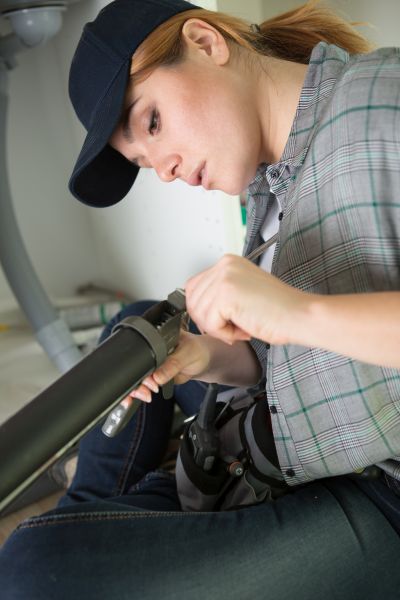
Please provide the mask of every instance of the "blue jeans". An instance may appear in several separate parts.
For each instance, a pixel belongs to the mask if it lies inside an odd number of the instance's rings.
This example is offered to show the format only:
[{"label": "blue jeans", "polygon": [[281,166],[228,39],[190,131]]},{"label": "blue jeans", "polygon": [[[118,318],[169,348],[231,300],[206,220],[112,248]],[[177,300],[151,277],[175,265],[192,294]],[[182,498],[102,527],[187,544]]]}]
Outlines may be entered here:
[{"label": "blue jeans", "polygon": [[[276,600],[359,600],[371,599],[398,600],[400,587],[400,539],[385,517],[350,478],[338,478],[312,484],[269,504],[263,504],[235,511],[215,513],[184,513],[170,509],[144,508],[138,496],[126,499],[126,503],[113,499],[76,504],[28,520],[10,537],[0,553],[0,576],[2,595],[6,600],[133,600],[175,599],[196,600],[203,598],[210,600],[256,600],[266,598]],[[142,495],[143,502],[159,494],[159,486],[157,492]]]},{"label": "blue jeans", "polygon": [[[77,474],[71,487],[56,509],[41,516],[28,519],[14,532],[0,552],[0,580],[3,597],[8,600],[107,600],[111,598],[153,600],[159,597],[169,600],[225,599],[238,600],[270,598],[274,600],[345,599],[372,599],[397,600],[400,596],[400,499],[381,482],[362,482],[346,477],[320,481],[298,489],[274,502],[226,512],[212,513],[181,513],[173,475],[161,470],[153,470],[165,450],[172,416],[172,403],[156,397],[150,405],[143,405],[123,432],[113,440],[106,439],[97,427],[81,445]],[[195,408],[205,388],[197,388],[198,397],[190,395],[181,401],[189,413]],[[184,385],[175,394],[185,396]]]}]

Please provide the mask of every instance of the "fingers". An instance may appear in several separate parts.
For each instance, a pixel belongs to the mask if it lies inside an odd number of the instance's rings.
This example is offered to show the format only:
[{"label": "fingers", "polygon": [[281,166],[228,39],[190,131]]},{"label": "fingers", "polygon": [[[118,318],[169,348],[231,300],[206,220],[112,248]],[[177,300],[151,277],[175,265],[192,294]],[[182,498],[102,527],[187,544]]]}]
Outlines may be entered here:
[{"label": "fingers", "polygon": [[182,332],[178,346],[169,357],[165,361],[153,374],[154,381],[160,386],[164,385],[173,379],[176,384],[181,384],[198,375],[203,372],[209,359],[208,354],[204,347],[204,343],[202,343],[202,336],[197,335],[186,332]]},{"label": "fingers", "polygon": [[152,392],[157,393],[158,393],[159,389],[159,387],[155,380],[154,379],[153,374],[145,378],[142,383],[144,385],[152,391]]},{"label": "fingers", "polygon": [[189,279],[185,286],[188,312],[201,331],[206,331],[210,335],[230,345],[239,340],[248,340],[251,336],[240,328],[239,324],[234,322],[234,316],[235,308],[238,302],[238,291],[240,287],[242,263],[243,259],[230,255],[226,255],[212,267]]},{"label": "fingers", "polygon": [[221,319],[217,294],[218,294],[217,269],[212,268],[190,279],[185,285],[187,308],[190,315],[201,331],[213,335],[225,325],[224,319]]},{"label": "fingers", "polygon": [[151,402],[152,398],[152,393],[158,393],[160,388],[160,387],[173,380],[177,383],[184,383],[189,378],[180,377],[178,376],[182,368],[179,358],[172,354],[156,371],[154,371],[150,376],[146,377],[138,387],[130,392],[128,397],[135,398],[145,402]]},{"label": "fingers", "polygon": [[155,383],[160,386],[164,385],[176,377],[180,372],[182,368],[181,363],[179,359],[179,352],[178,349],[175,353],[168,358],[166,360],[153,374],[153,378]]},{"label": "fingers", "polygon": [[231,342],[240,341],[250,341],[252,337],[251,335],[241,329],[237,327],[234,327],[232,334]]},{"label": "fingers", "polygon": [[181,332],[179,344],[172,354],[167,357],[163,364],[150,375],[146,377],[138,387],[130,392],[128,398],[136,398],[145,402],[151,402],[152,393],[158,393],[160,388],[172,380],[177,384],[182,384],[204,373],[208,366],[210,359],[210,354],[207,345],[204,341],[203,336],[197,335],[187,332]]},{"label": "fingers", "polygon": [[239,328],[229,321],[224,321],[220,326],[216,328],[211,330],[209,334],[218,339],[229,345],[233,345],[236,341],[247,341],[251,340],[251,335]]},{"label": "fingers", "polygon": [[127,396],[123,402],[127,401],[128,402],[131,398],[135,398],[145,402],[151,402],[152,398],[152,393],[158,393],[159,387],[151,374],[143,380],[139,387],[131,391],[129,395]]}]

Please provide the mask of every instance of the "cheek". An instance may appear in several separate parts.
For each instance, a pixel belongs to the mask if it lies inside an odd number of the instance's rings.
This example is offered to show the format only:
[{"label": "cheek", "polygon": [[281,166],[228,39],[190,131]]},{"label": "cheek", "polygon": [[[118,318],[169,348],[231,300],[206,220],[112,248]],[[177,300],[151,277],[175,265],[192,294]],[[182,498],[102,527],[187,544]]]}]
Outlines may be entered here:
[{"label": "cheek", "polygon": [[208,127],[207,135],[209,139],[219,143],[223,150],[228,153],[232,152],[238,155],[241,155],[243,160],[254,152],[254,147],[258,145],[259,129],[254,114],[246,103],[240,96],[233,99],[232,96],[228,96],[223,103],[215,103],[210,107]]},{"label": "cheek", "polygon": [[259,164],[259,153],[257,144],[258,130],[246,127],[242,127],[237,129],[234,135],[224,141],[223,145],[216,149],[216,162],[222,190],[229,194],[234,195],[239,194],[245,190],[254,178]]},{"label": "cheek", "polygon": [[173,109],[161,111],[162,132],[160,136],[165,144],[169,146],[172,151],[177,152],[187,151],[189,143],[197,138],[199,134],[197,122],[197,114],[192,110],[189,111],[186,104],[180,104],[176,103]]}]

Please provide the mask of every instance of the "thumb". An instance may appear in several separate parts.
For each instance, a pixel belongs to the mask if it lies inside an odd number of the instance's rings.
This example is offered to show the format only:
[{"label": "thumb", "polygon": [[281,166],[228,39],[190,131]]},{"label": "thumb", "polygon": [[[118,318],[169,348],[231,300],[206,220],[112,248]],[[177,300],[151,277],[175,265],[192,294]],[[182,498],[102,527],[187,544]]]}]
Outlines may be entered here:
[{"label": "thumb", "polygon": [[180,359],[179,361],[178,350],[174,354],[167,358],[161,366],[153,372],[153,377],[158,385],[164,385],[179,374],[182,369],[182,365]]}]

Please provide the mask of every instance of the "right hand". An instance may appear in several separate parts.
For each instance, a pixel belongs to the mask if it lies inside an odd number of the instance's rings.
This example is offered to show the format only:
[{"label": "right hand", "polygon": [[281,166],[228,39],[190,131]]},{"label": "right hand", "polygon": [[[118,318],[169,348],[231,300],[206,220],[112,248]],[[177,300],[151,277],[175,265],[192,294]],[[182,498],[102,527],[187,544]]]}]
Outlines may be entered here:
[{"label": "right hand", "polygon": [[152,392],[157,393],[160,387],[173,379],[175,384],[181,384],[198,377],[207,370],[210,360],[210,353],[205,340],[206,336],[193,334],[188,332],[182,331],[180,335],[180,340],[174,352],[169,355],[161,366],[150,375],[144,379],[140,386],[131,392],[124,402],[128,402],[130,398],[136,398],[145,402],[151,402],[152,396]]}]

